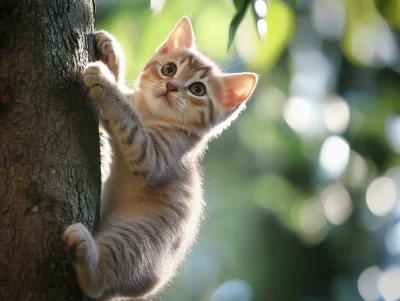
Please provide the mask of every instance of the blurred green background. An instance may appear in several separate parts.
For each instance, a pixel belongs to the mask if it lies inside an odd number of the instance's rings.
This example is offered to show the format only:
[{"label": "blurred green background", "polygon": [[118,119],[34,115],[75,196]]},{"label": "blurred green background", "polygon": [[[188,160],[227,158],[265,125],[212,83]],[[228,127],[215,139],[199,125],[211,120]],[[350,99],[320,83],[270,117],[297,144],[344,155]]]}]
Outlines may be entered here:
[{"label": "blurred green background", "polygon": [[[230,0],[122,0],[97,0],[97,26],[114,34],[121,43],[127,57],[127,77],[132,85],[142,67],[182,15],[191,17],[199,48],[222,65],[227,72],[253,71],[262,74],[259,85],[247,108],[223,135],[212,142],[203,163],[205,172],[205,190],[208,206],[198,241],[173,282],[156,300],[165,301],[315,301],[400,300],[400,62],[399,57],[400,0],[301,0],[295,1],[269,0],[266,15],[267,26],[257,28],[261,33],[266,30],[266,36],[260,40],[254,20],[254,11],[250,7],[239,27],[233,44],[227,52],[229,25],[236,11],[234,3]],[[252,5],[262,12],[266,6],[255,0]]]}]

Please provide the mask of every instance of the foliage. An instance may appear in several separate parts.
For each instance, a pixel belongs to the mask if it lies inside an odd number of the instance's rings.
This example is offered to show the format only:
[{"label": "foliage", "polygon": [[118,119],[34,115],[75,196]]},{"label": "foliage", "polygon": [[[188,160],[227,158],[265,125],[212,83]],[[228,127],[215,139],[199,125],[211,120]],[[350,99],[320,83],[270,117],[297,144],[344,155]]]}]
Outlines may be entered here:
[{"label": "foliage", "polygon": [[242,0],[244,1],[239,0],[235,0],[234,3],[237,10],[230,24],[229,35],[228,48],[228,50],[231,45],[233,41],[236,32],[238,28],[244,17],[249,5],[251,2],[251,0]]}]

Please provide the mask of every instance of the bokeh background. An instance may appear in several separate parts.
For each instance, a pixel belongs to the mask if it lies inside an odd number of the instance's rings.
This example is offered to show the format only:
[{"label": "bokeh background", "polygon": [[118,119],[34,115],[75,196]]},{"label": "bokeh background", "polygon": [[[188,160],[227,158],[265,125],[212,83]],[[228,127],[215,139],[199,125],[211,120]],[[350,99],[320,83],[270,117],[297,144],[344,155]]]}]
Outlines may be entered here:
[{"label": "bokeh background", "polygon": [[142,67],[182,15],[188,15],[192,20],[199,48],[222,65],[227,72],[253,71],[262,74],[257,91],[248,104],[247,108],[223,135],[212,142],[204,161],[205,185],[208,207],[198,241],[170,287],[158,297],[158,301],[315,301],[400,300],[400,63],[399,58],[400,0],[298,0],[294,8],[292,1],[269,0],[267,8],[259,1],[257,10],[266,14],[267,27],[262,24],[258,31],[267,33],[263,39],[259,38],[251,8],[239,27],[233,44],[227,52],[229,25],[235,13],[235,4],[230,0],[97,0],[97,26],[114,34],[121,43],[127,56],[128,84],[132,85]]}]

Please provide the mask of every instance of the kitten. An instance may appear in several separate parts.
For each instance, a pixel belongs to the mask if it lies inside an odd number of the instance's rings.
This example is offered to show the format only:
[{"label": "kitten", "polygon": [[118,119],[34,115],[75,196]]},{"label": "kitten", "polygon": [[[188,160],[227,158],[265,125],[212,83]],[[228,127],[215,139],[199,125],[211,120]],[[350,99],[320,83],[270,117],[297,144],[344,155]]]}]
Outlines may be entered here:
[{"label": "kitten", "polygon": [[98,106],[102,114],[101,122],[109,135],[113,155],[109,177],[103,188],[99,232],[93,237],[86,227],[80,223],[71,225],[65,230],[64,241],[67,251],[72,257],[81,289],[86,295],[107,300],[117,297],[140,298],[152,296],[170,280],[196,237],[204,205],[201,174],[198,163],[209,139],[218,134],[236,117],[253,92],[257,82],[257,75],[250,73],[225,74],[211,61],[196,49],[191,23],[185,16],[177,24],[168,37],[145,66],[139,78],[136,91],[131,93],[124,86],[124,57],[120,46],[111,35],[103,31],[96,32],[96,42],[102,57],[102,62],[90,63],[83,72],[83,83],[88,88],[90,97]]}]

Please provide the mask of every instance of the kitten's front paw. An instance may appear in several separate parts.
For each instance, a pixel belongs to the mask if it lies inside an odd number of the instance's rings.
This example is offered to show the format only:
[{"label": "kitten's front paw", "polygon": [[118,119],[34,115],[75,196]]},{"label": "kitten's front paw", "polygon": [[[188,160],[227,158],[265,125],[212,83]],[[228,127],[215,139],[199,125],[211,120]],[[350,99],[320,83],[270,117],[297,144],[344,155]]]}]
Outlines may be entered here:
[{"label": "kitten's front paw", "polygon": [[89,91],[89,95],[93,100],[97,101],[101,101],[104,96],[105,90],[110,88],[110,87],[115,81],[109,69],[103,63],[99,62],[95,62],[93,63],[89,63],[86,67],[83,72],[83,81],[84,85]]},{"label": "kitten's front paw", "polygon": [[120,46],[112,35],[104,31],[97,31],[95,35],[96,43],[97,48],[101,56],[101,60],[107,65],[118,81],[120,74],[119,74],[123,65],[123,54]]},{"label": "kitten's front paw", "polygon": [[93,238],[88,229],[84,225],[80,223],[76,223],[68,226],[64,233],[63,238],[64,243],[68,257],[77,265],[87,265],[92,260],[97,260],[98,256],[98,252],[96,243]]}]

